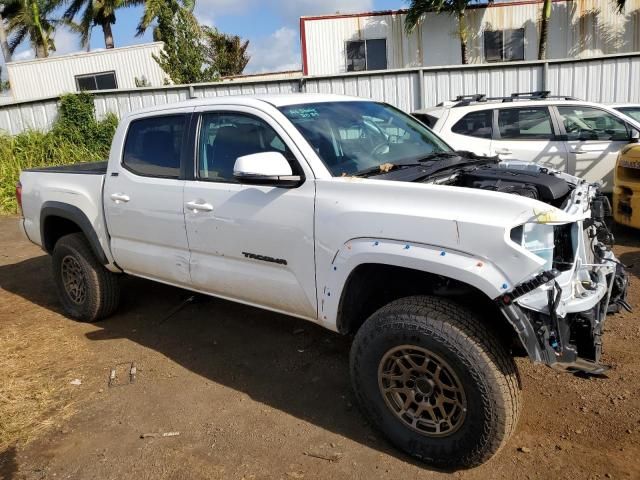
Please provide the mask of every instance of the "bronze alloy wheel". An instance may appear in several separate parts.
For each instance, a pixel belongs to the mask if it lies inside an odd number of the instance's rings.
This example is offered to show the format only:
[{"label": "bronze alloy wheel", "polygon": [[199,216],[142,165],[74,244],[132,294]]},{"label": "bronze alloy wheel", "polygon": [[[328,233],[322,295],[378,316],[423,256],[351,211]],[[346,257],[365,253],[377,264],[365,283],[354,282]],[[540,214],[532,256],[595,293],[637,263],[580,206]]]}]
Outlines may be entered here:
[{"label": "bronze alloy wheel", "polygon": [[405,425],[418,432],[430,437],[441,437],[450,435],[459,429],[464,422],[467,409],[465,393],[460,381],[446,361],[428,350],[417,346],[401,345],[390,350],[383,356],[378,369],[378,382],[380,391],[388,407]]},{"label": "bronze alloy wheel", "polygon": [[71,301],[80,306],[85,301],[87,290],[87,285],[84,272],[78,260],[73,255],[66,255],[62,260],[61,269],[63,285],[66,293]]}]

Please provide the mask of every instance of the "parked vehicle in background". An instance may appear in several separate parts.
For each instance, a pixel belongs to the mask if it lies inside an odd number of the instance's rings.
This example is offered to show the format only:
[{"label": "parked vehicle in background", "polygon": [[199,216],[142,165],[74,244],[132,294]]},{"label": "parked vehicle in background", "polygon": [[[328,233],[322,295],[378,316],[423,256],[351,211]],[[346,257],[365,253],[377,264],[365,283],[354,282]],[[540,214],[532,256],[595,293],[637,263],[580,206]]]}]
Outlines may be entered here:
[{"label": "parked vehicle in background", "polygon": [[616,222],[632,227],[640,229],[640,144],[632,144],[622,149],[616,164],[613,197],[613,214]]},{"label": "parked vehicle in background", "polygon": [[614,109],[626,115],[636,121],[640,123],[640,104],[610,104],[609,106]]},{"label": "parked vehicle in background", "polygon": [[603,181],[602,191],[613,192],[613,172],[618,153],[624,146],[640,137],[640,122],[610,107],[566,97],[553,97],[546,92],[516,93],[508,97],[488,98],[484,95],[467,96],[413,113],[456,150],[467,150],[479,155],[498,155],[501,160],[519,160],[531,162],[572,174],[591,182]]},{"label": "parked vehicle in background", "polygon": [[513,351],[563,371],[600,373],[608,368],[600,363],[605,314],[626,306],[626,275],[608,245],[612,240],[605,221],[607,201],[593,184],[569,175],[528,164],[457,153],[420,122],[388,105],[350,97],[298,94],[281,96],[227,97],[164,105],[126,116],[116,131],[108,163],[24,171],[17,190],[24,214],[21,224],[28,238],[52,255],[53,274],[61,303],[70,317],[90,322],[108,316],[119,306],[119,275],[126,273],[299,317],[340,333],[355,335],[350,357],[352,385],[362,408],[396,446],[423,461],[443,467],[474,466],[486,461],[503,446],[516,426],[520,405],[520,387]]}]

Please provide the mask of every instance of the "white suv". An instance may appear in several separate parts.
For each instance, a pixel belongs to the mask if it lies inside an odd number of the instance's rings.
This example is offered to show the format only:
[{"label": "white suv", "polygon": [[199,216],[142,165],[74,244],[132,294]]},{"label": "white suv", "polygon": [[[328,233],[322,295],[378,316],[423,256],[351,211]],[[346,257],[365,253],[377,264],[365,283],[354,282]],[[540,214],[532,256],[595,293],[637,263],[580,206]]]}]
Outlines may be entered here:
[{"label": "white suv", "polygon": [[413,114],[428,125],[455,149],[469,151],[481,155],[497,155],[503,160],[519,160],[533,162],[558,169],[585,179],[591,182],[603,181],[603,191],[610,192],[613,187],[613,171],[618,152],[624,145],[637,140],[640,135],[640,122],[612,108],[600,104],[581,101],[570,97],[553,97],[546,92],[514,93],[510,97],[488,98],[484,95],[465,96]]}]

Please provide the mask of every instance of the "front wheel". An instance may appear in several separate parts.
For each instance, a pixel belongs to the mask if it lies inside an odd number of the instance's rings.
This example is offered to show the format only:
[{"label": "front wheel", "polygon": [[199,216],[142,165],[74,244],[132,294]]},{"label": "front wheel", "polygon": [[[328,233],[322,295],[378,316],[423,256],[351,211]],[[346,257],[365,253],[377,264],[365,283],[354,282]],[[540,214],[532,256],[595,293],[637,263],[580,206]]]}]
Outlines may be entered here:
[{"label": "front wheel", "polygon": [[120,291],[118,275],[109,271],[98,261],[85,238],[81,233],[73,233],[60,238],[56,243],[52,254],[53,273],[58,295],[66,314],[75,319],[88,322],[96,321],[108,316],[115,311],[119,303]]},{"label": "front wheel", "polygon": [[504,445],[516,426],[520,403],[520,385],[515,363],[503,346],[471,312],[444,298],[421,296],[401,299],[391,303],[374,313],[357,332],[351,351],[351,374],[354,390],[361,407],[373,423],[401,450],[434,466],[444,468],[468,468],[484,463]]}]

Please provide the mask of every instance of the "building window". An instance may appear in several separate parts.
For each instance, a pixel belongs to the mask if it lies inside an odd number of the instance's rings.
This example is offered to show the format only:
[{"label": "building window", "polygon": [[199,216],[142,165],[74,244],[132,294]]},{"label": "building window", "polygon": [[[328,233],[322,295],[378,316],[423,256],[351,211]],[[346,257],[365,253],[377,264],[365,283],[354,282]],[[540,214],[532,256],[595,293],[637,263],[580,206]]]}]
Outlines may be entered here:
[{"label": "building window", "polygon": [[485,62],[496,62],[524,60],[524,42],[525,28],[520,29],[516,29],[496,31],[492,31],[488,30],[484,31],[484,40]]},{"label": "building window", "polygon": [[114,71],[109,72],[104,72],[92,74],[80,75],[75,76],[76,83],[78,91],[104,90],[109,89],[116,89],[117,87],[116,75]]},{"label": "building window", "polygon": [[350,41],[346,42],[346,49],[347,71],[382,70],[387,69],[387,62],[386,39],[370,39],[366,40]]}]

